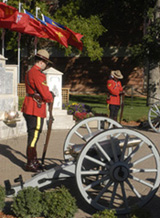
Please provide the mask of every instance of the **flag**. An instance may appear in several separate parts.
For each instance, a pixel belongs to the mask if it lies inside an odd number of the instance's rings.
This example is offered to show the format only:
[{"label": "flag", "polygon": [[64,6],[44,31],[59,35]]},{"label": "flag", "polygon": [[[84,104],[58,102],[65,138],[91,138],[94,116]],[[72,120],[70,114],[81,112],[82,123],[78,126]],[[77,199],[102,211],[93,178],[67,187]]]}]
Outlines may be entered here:
[{"label": "flag", "polygon": [[4,3],[1,2],[0,5],[0,27],[5,28],[10,28],[11,24],[16,22],[17,15],[18,11],[16,8],[9,6]]},{"label": "flag", "polygon": [[[60,28],[57,26],[52,24],[53,21],[49,18],[42,14],[43,19],[47,26],[46,27],[47,29],[50,33],[55,35],[57,39],[57,41],[66,47],[68,47],[68,41],[69,35],[66,31],[61,28]],[[46,19],[47,17],[48,19],[48,20]]]},{"label": "flag", "polygon": [[[42,20],[38,18],[37,18],[29,12],[25,10],[25,14],[26,12],[30,17],[31,22],[30,23],[29,27],[26,27],[25,32],[29,34],[31,34],[37,36],[41,38],[47,38],[55,41],[59,41],[58,42],[66,47],[68,47],[68,44],[64,41],[66,40],[62,39],[63,37],[62,35],[55,33],[57,32],[52,30],[54,29],[52,29]],[[37,33],[37,30],[34,34],[34,28],[37,29],[38,27],[39,31]]]},{"label": "flag", "polygon": [[69,44],[73,46],[82,51],[83,47],[83,41],[82,43],[81,38],[84,36],[79,33],[77,33],[66,27],[67,31],[70,32],[70,36],[68,41],[68,45]]},{"label": "flag", "polygon": [[44,18],[44,21],[49,24],[53,26],[55,28],[56,28],[60,31],[66,32],[65,33],[67,37],[67,40],[68,44],[69,44],[79,49],[80,50],[84,49],[83,48],[83,44],[81,40],[81,38],[84,36],[79,33],[77,33],[67,27],[60,24],[54,21],[50,18],[44,15],[43,14]]},{"label": "flag", "polygon": [[19,12],[18,11],[17,9],[4,3],[0,2],[0,17],[1,19],[5,19],[11,22],[15,21],[13,20],[14,18],[15,13]]},{"label": "flag", "polygon": [[36,36],[40,38],[49,38],[48,36],[43,30],[41,22],[36,19],[32,14],[25,10],[24,9],[25,15],[26,13],[29,17],[29,22],[24,31],[24,33],[31,35]]},{"label": "flag", "polygon": [[9,6],[4,3],[0,3],[0,27],[3,28],[9,29],[13,31],[22,32],[28,23],[29,21],[28,16],[22,13],[19,13],[17,9],[11,6]]}]

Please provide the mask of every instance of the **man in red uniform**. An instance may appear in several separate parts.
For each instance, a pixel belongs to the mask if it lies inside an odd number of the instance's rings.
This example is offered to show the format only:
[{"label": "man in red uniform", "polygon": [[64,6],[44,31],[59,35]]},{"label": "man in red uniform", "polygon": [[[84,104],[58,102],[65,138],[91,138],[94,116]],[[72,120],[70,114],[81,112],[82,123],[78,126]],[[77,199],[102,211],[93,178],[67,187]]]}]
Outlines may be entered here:
[{"label": "man in red uniform", "polygon": [[49,54],[46,50],[43,49],[39,50],[35,56],[35,63],[33,67],[26,73],[25,78],[26,93],[27,93],[23,103],[22,110],[24,117],[26,121],[28,136],[27,149],[26,154],[27,152],[27,163],[24,170],[34,172],[38,172],[42,170],[42,166],[39,162],[37,158],[37,154],[36,147],[40,134],[42,130],[44,119],[46,116],[46,103],[54,102],[53,101],[53,96],[51,92],[49,90],[49,86],[48,88],[46,80],[46,76],[43,72],[43,71],[46,67],[48,62],[50,62],[49,58]]},{"label": "man in red uniform", "polygon": [[108,95],[107,102],[109,105],[110,114],[110,118],[115,119],[113,120],[117,121],[118,112],[120,108],[120,95],[123,94],[123,88],[119,79],[123,79],[123,76],[119,70],[115,70],[117,71],[111,71],[111,74],[109,80],[107,82],[107,87]]}]

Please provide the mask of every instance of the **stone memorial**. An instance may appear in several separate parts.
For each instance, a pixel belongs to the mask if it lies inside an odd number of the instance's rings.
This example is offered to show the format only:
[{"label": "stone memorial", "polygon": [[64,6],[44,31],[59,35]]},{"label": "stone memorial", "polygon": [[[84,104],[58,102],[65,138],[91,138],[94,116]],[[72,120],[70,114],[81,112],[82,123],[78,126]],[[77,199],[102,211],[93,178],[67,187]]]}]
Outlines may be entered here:
[{"label": "stone memorial", "polygon": [[0,131],[0,139],[14,137],[12,136],[17,136],[23,132],[23,134],[26,133],[26,129],[24,124],[24,120],[21,115],[21,114],[18,113],[18,106],[17,85],[17,78],[18,66],[16,65],[6,65],[6,61],[7,59],[1,55],[0,56]]},{"label": "stone memorial", "polygon": [[52,91],[55,95],[54,101],[53,110],[54,121],[52,127],[54,129],[68,129],[72,128],[75,123],[74,119],[73,121],[73,116],[67,114],[67,110],[62,110],[62,77],[63,73],[51,67],[51,68],[48,69],[44,71],[46,75],[47,79],[47,83],[49,87],[50,91]]}]

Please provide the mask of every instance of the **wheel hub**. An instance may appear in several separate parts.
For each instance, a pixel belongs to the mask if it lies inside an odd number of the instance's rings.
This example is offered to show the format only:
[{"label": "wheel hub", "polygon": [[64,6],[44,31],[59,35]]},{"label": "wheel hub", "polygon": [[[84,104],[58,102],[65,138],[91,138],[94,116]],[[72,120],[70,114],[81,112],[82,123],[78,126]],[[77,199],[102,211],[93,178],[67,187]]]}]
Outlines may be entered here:
[{"label": "wheel hub", "polygon": [[110,175],[113,180],[117,182],[121,182],[126,180],[128,178],[129,174],[129,170],[128,166],[124,163],[120,162],[115,163],[111,168],[110,171]]}]

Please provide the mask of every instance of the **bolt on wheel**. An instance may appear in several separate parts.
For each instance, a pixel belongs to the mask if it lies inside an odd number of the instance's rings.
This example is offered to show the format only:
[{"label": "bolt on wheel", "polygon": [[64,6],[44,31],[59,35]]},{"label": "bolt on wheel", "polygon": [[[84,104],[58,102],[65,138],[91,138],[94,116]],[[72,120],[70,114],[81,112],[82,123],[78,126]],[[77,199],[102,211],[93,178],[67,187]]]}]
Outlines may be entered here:
[{"label": "bolt on wheel", "polygon": [[159,158],[159,154],[154,144],[147,137],[136,131],[122,128],[117,129],[110,129],[98,134],[89,141],[83,149],[78,157],[76,169],[76,181],[80,192],[83,197],[90,205],[99,210],[110,209],[115,209],[117,214],[125,214],[130,212],[134,208],[141,207],[151,199],[159,187],[160,165]]}]

